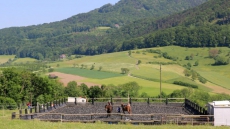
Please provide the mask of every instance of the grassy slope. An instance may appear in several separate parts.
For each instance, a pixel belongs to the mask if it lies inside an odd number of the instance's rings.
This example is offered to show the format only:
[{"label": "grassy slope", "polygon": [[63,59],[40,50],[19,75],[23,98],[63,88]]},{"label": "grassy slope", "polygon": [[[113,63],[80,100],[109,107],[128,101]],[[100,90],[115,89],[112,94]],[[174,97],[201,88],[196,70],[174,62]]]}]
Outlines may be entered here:
[{"label": "grassy slope", "polygon": [[[151,96],[155,96],[159,94],[160,90],[160,83],[137,78],[125,76],[126,77],[119,77],[104,79],[88,79],[81,81],[84,82],[89,82],[106,84],[106,85],[111,84],[117,85],[126,83],[134,81],[138,83],[142,88],[141,87],[140,93],[145,92]],[[166,83],[162,83],[162,91],[163,91],[168,94],[169,93],[176,89],[181,89],[185,87],[183,87],[171,84]]]},{"label": "grassy slope", "polygon": [[[205,129],[226,129],[230,127],[223,127],[225,126],[220,127],[216,127],[205,125],[207,126],[193,126],[189,125],[185,126],[169,125],[158,125],[150,126],[152,125],[146,126],[142,125],[120,124],[116,125],[112,124],[104,124],[100,122],[99,122],[92,124],[77,123],[71,122],[71,123],[51,122],[43,122],[36,120],[24,121],[26,120],[21,120],[15,119],[17,120],[11,120],[11,113],[14,112],[10,110],[4,111],[4,115],[2,112],[2,110],[1,109],[0,118],[0,125],[2,129],[32,129],[30,128],[37,129],[77,129],[88,129],[92,128],[97,129],[140,129],[150,129],[154,128],[159,129],[169,129],[167,128],[176,129]],[[17,112],[19,111],[14,111]]]},{"label": "grassy slope", "polygon": [[9,59],[12,59],[16,56],[14,55],[0,55],[0,64],[7,62]]},{"label": "grassy slope", "polygon": [[[141,92],[146,92],[150,95],[154,94],[155,95],[159,93],[159,64],[146,64],[146,62],[172,62],[174,61],[158,57],[157,58],[158,54],[152,53],[147,53],[145,48],[141,50],[132,50],[131,56],[128,56],[128,52],[121,52],[91,56],[86,56],[82,58],[63,62],[59,62],[60,67],[73,67],[74,62],[79,65],[79,67],[83,64],[88,66],[88,70],[95,63],[95,70],[98,70],[101,65],[103,71],[107,71],[120,73],[122,68],[129,68],[131,74],[135,76],[139,76],[146,79],[151,79],[156,82],[146,80],[129,77],[123,77],[104,79],[89,79],[83,81],[88,82],[107,84],[112,84],[116,85],[124,83],[131,81],[135,81],[142,86]],[[159,49],[163,52],[167,52],[171,56],[179,57],[178,58],[177,62],[182,65],[189,63],[193,65],[195,61],[199,61],[199,66],[192,66],[193,70],[194,69],[204,77],[209,80],[216,85],[228,88],[229,81],[230,77],[229,73],[230,69],[229,65],[225,66],[214,66],[210,65],[215,61],[212,59],[208,58],[209,54],[209,48],[186,48],[174,46],[165,47],[153,48],[151,49]],[[172,85],[166,83],[171,83],[176,80],[178,80],[198,85],[200,90],[211,91],[211,88],[203,85],[200,82],[199,84],[193,81],[189,78],[184,77],[183,73],[184,67],[177,65],[162,65],[162,80],[163,84],[162,87],[164,92],[169,93],[176,89],[180,89],[185,87]],[[190,56],[191,54],[195,55],[193,60],[184,60],[186,56]],[[220,48],[224,54],[229,51],[229,48]],[[138,60],[142,60],[140,65],[136,65]],[[50,64],[55,67],[57,63]]]},{"label": "grassy slope", "polygon": [[103,79],[107,78],[111,78],[121,76],[125,76],[122,74],[114,73],[110,72],[106,72],[100,71],[92,70],[77,68],[72,68],[66,67],[68,68],[60,68],[56,70],[58,72],[70,74],[77,75],[88,78]]},{"label": "grassy slope", "polygon": [[28,58],[20,58],[15,61],[13,62],[16,63],[22,63],[31,62],[38,61],[36,59]]},{"label": "grassy slope", "polygon": [[[60,68],[67,67],[73,67],[74,63],[81,67],[81,64],[87,65],[87,69],[90,69],[91,65],[95,65],[95,71],[92,71],[92,73],[88,73],[91,77],[84,82],[89,82],[103,84],[112,84],[116,85],[125,83],[131,81],[135,81],[142,86],[141,92],[145,92],[151,95],[157,95],[159,92],[159,64],[146,64],[146,62],[173,62],[172,60],[156,57],[159,55],[155,53],[147,53],[145,48],[140,50],[132,50],[131,56],[128,56],[128,51],[114,53],[91,56],[85,56],[81,58],[48,64],[55,67],[59,64]],[[174,46],[167,46],[169,47],[150,48],[153,49],[159,49],[163,52],[167,52],[171,56],[179,57],[178,58],[177,62],[182,65],[185,64],[190,63],[193,65],[195,61],[199,61],[199,66],[192,66],[193,70],[194,69],[206,79],[213,83],[213,84],[206,86],[197,83],[193,81],[189,78],[184,77],[183,73],[184,67],[177,65],[162,65],[162,88],[164,92],[169,93],[176,89],[180,89],[185,87],[177,86],[167,83],[171,83],[176,80],[178,81],[182,81],[198,85],[200,90],[209,91],[216,89],[211,87],[214,85],[224,87],[230,89],[229,84],[230,82],[230,65],[222,66],[214,66],[210,65],[215,61],[212,59],[208,58],[208,53],[210,48],[186,48]],[[98,71],[99,67],[103,67],[101,71],[109,71],[109,73],[117,73],[117,76],[121,73],[121,68],[126,68],[130,69],[130,73],[135,76],[139,76],[142,78],[154,80],[155,82],[150,81],[141,79],[138,79],[126,76],[122,77],[117,77],[106,75],[102,78],[106,78],[108,79],[102,79],[100,78],[96,79],[91,79],[98,75]],[[34,61],[34,59],[26,58],[15,60],[15,62],[23,62]],[[222,50],[222,55],[226,55],[230,50],[229,48],[217,48]],[[6,60],[15,56],[0,56],[0,61]],[[195,55],[193,60],[184,60],[186,56],[190,56],[191,54]],[[136,65],[138,60],[142,60],[140,65]],[[107,77],[112,77],[108,78]]]}]

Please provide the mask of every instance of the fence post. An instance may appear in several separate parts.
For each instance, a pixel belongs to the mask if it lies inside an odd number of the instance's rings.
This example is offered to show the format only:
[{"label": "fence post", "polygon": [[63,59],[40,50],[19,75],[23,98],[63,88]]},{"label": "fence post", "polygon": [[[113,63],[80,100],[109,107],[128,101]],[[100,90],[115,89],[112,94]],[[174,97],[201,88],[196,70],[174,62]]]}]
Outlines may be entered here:
[{"label": "fence post", "polygon": [[149,101],[149,97],[147,100],[147,101],[148,106],[150,102]]},{"label": "fence post", "polygon": [[21,119],[22,114],[22,110],[20,108],[19,112],[19,116]]},{"label": "fence post", "polygon": [[113,100],[111,96],[111,101],[110,101],[113,106]]},{"label": "fence post", "polygon": [[30,113],[32,113],[32,108],[30,108]]},{"label": "fence post", "polygon": [[92,98],[92,105],[94,105],[94,98]]},{"label": "fence post", "polygon": [[12,117],[10,118],[15,119],[16,117],[16,112],[12,112]]},{"label": "fence post", "polygon": [[25,110],[25,114],[28,114],[28,110],[26,108]]},{"label": "fence post", "polygon": [[130,105],[132,102],[130,97],[129,100]]},{"label": "fence post", "polygon": [[163,116],[161,116],[161,124],[163,124]]},{"label": "fence post", "polygon": [[166,105],[168,105],[168,98],[166,98]]},{"label": "fence post", "polygon": [[49,103],[47,101],[46,106],[47,112],[49,108]]},{"label": "fence post", "polygon": [[77,105],[77,98],[75,98],[75,105]]}]

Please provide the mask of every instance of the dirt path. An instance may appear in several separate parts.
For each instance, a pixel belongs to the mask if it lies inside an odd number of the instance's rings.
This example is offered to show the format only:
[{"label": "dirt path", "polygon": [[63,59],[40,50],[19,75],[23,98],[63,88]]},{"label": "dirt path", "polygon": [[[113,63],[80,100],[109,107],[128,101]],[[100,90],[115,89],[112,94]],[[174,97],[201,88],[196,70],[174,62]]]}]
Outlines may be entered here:
[{"label": "dirt path", "polygon": [[101,86],[101,84],[97,84],[88,82],[81,82],[81,80],[87,79],[85,78],[80,76],[68,74],[57,72],[53,72],[48,74],[56,74],[54,75],[58,76],[60,82],[62,82],[64,86],[68,86],[66,85],[71,81],[76,81],[78,85],[82,84],[83,83],[87,85],[88,87],[95,86],[96,85]]}]

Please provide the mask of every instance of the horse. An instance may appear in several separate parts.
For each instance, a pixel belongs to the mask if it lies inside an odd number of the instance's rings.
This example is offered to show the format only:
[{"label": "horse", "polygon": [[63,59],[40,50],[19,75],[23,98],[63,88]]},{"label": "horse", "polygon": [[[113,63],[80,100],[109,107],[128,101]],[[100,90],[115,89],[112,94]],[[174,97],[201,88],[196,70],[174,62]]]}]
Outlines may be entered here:
[{"label": "horse", "polygon": [[131,114],[131,108],[130,104],[126,105],[121,104],[121,107],[124,114],[125,114],[125,110],[126,111],[130,114]]},{"label": "horse", "polygon": [[113,109],[113,108],[111,104],[107,104],[106,106],[105,104],[105,109],[108,114],[107,113],[107,118],[111,116],[110,112],[111,114]]}]

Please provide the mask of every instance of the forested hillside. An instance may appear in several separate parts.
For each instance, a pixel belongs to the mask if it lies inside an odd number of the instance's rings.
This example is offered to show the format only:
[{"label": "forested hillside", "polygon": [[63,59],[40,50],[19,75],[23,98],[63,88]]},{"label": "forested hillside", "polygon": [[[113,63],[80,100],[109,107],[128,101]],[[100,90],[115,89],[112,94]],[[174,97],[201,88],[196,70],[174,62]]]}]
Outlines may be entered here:
[{"label": "forested hillside", "polygon": [[[17,54],[18,57],[31,57],[39,59],[50,58],[53,60],[57,59],[59,55],[63,53],[70,54],[98,54],[106,52],[118,51],[121,49],[113,50],[109,50],[103,47],[100,47],[102,43],[109,44],[116,42],[118,38],[122,40],[127,37],[122,33],[126,32],[135,37],[136,37],[135,33],[129,30],[129,26],[134,26],[131,24],[137,24],[145,26],[148,25],[148,21],[153,21],[162,17],[194,7],[203,3],[208,0],[120,0],[116,5],[107,4],[99,8],[86,13],[79,14],[61,21],[47,24],[48,23],[35,26],[21,27],[17,27],[7,28],[0,30],[0,54]],[[96,28],[101,26],[105,26],[113,28],[105,32],[106,31],[99,31],[95,33]],[[113,35],[118,35],[113,38],[110,35],[107,39],[108,32],[113,37]],[[150,20],[139,20],[144,18],[150,18]],[[140,29],[140,35],[144,34]],[[145,25],[141,22],[146,22]],[[122,36],[120,38],[119,32]],[[141,21],[133,22],[137,20]],[[111,38],[111,41],[107,40]],[[90,48],[87,46],[93,46]],[[151,31],[146,31],[147,33]],[[139,28],[135,28],[139,30]]]}]

